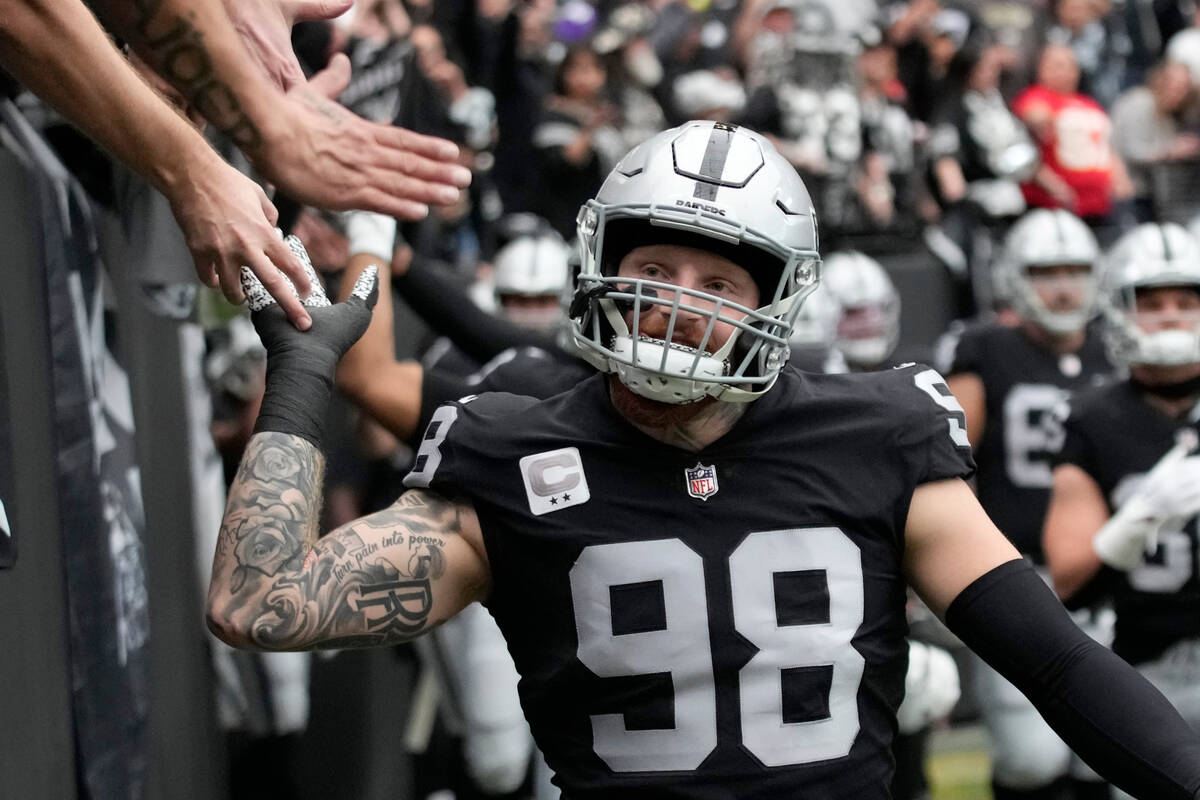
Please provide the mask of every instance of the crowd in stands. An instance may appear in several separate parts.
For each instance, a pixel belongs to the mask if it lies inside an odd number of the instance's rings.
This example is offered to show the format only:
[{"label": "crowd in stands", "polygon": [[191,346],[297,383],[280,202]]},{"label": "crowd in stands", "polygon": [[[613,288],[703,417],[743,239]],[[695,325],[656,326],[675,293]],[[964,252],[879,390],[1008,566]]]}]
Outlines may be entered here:
[{"label": "crowd in stands", "polygon": [[[425,219],[401,222],[393,267],[402,274],[410,261],[473,290],[483,306],[495,305],[488,280],[498,252],[515,238],[553,230],[565,244],[574,239],[577,212],[624,153],[657,131],[694,118],[747,126],[768,136],[802,176],[816,206],[823,252],[857,250],[887,265],[890,253],[917,251],[956,288],[947,320],[988,314],[1000,304],[991,272],[1004,235],[1021,216],[1033,208],[1065,209],[1085,221],[1103,248],[1142,221],[1189,222],[1200,210],[1200,4],[1191,0],[594,0],[361,0],[337,19],[298,22],[291,40],[305,73],[318,74],[340,52],[349,57],[352,78],[337,100],[362,118],[452,140],[474,178],[457,202],[433,206]],[[331,452],[326,513],[330,527],[394,500],[414,451],[344,404]],[[263,354],[246,320],[209,312],[207,375],[217,402],[214,435],[231,471],[253,425]],[[101,208],[115,205],[120,184],[106,156],[27,95],[18,100]],[[280,195],[280,227],[302,239],[316,267],[334,280],[351,255],[337,216]],[[417,358],[433,337],[416,316],[397,305],[396,354]]]}]

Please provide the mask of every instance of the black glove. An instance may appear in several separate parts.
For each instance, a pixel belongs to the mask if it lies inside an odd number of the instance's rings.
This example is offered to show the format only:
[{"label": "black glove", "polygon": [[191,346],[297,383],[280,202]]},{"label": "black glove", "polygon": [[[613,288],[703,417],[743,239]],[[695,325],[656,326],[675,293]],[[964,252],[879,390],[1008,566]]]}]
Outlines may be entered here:
[{"label": "black glove", "polygon": [[332,393],[335,369],[339,360],[367,329],[378,294],[376,267],[371,266],[359,276],[349,299],[335,305],[330,303],[302,245],[295,236],[287,236],[285,241],[303,264],[312,286],[310,297],[302,301],[313,319],[311,329],[301,332],[294,327],[251,270],[242,267],[241,280],[251,312],[251,319],[267,351],[267,369],[264,396],[254,432],[276,431],[302,437],[320,448],[327,408]]}]

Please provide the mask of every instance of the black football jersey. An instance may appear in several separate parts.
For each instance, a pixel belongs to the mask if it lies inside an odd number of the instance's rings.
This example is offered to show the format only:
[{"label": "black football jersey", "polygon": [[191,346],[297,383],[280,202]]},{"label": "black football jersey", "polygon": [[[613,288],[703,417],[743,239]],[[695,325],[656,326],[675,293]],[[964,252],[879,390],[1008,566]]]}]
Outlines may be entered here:
[{"label": "black football jersey", "polygon": [[520,697],[538,745],[569,800],[621,797],[880,799],[888,797],[894,715],[903,693],[907,657],[902,536],[913,489],[927,481],[966,476],[974,469],[958,405],[934,369],[913,366],[863,375],[816,375],[785,368],[774,388],[752,404],[730,432],[699,453],[674,448],[641,433],[613,409],[604,374],[540,403],[525,397],[490,395],[444,406],[436,413],[406,484],[472,498],[480,519],[493,579],[488,606],[505,636],[521,678]]},{"label": "black football jersey", "polygon": [[494,392],[505,392],[543,399],[568,390],[596,373],[596,369],[586,362],[559,349],[549,350],[530,346],[505,350],[461,380],[427,380],[423,382],[421,415],[417,431],[424,430],[441,404],[464,396]]},{"label": "black football jersey", "polygon": [[1050,458],[1062,443],[1062,431],[1053,410],[1076,390],[1092,387],[1107,381],[1112,372],[1099,332],[1091,327],[1079,352],[1060,356],[1034,344],[1019,329],[992,322],[963,328],[954,349],[948,374],[972,373],[980,377],[985,391],[986,420],[984,433],[976,449],[978,498],[989,516],[1023,554],[1029,555],[1037,563],[1044,563],[1041,545],[1041,532],[1048,506],[1052,481]]},{"label": "black football jersey", "polygon": [[[1148,404],[1141,392],[1125,381],[1075,396],[1065,423],[1066,440],[1056,462],[1075,464],[1095,479],[1108,503],[1112,513],[1134,492],[1146,472],[1174,446],[1177,432],[1193,424],[1186,419],[1168,417]],[[1113,650],[1134,665],[1157,657],[1166,647],[1183,638],[1200,637],[1200,583],[1198,576],[1197,517],[1193,517],[1180,529],[1160,531],[1157,549],[1146,557],[1142,565],[1126,573],[1105,569],[1101,577],[1110,587],[1117,617]]]}]

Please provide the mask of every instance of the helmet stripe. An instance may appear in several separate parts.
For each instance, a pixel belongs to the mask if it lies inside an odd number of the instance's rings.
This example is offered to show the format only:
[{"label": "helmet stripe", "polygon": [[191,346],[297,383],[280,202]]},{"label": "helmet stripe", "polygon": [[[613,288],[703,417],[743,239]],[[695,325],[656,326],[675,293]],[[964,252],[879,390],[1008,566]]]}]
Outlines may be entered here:
[{"label": "helmet stripe", "polygon": [[696,181],[693,197],[710,201],[715,200],[733,139],[736,126],[718,122],[714,124],[702,158],[699,174],[713,182]]}]

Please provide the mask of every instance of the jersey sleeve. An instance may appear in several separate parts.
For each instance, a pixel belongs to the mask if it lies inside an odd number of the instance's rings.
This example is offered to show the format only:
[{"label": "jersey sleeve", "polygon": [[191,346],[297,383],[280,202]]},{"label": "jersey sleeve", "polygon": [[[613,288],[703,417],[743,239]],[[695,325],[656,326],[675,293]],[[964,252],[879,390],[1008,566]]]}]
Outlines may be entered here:
[{"label": "jersey sleeve", "polygon": [[512,418],[538,401],[533,398],[501,393],[487,394],[467,397],[441,405],[433,414],[420,441],[412,468],[403,481],[406,488],[427,488],[447,496],[476,494],[472,489],[479,476],[475,455],[487,451],[495,438],[514,428]]},{"label": "jersey sleeve", "polygon": [[906,413],[900,439],[913,470],[916,485],[944,479],[969,477],[975,472],[975,465],[967,436],[965,412],[938,371],[925,365],[913,364],[899,367],[893,372],[901,385],[892,388],[898,400],[902,398]]}]

